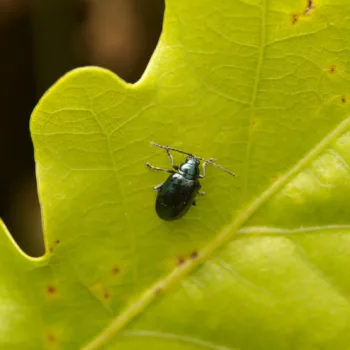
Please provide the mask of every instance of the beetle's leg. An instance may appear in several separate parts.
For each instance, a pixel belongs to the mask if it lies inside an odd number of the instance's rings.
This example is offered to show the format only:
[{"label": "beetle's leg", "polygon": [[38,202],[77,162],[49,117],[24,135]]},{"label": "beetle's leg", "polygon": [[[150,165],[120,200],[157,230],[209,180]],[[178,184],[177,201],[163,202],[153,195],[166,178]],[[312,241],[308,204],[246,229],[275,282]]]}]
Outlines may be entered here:
[{"label": "beetle's leg", "polygon": [[147,166],[145,167],[151,168],[149,169],[160,171],[167,172],[172,174],[177,173],[173,170],[165,169],[153,166],[148,163],[144,164]]},{"label": "beetle's leg", "polygon": [[162,183],[157,185],[153,188],[155,190],[153,191],[158,191],[162,188],[163,184],[164,183]]},{"label": "beetle's leg", "polygon": [[176,165],[174,165],[173,160],[173,158],[171,154],[169,149],[166,149],[167,154],[169,158],[170,162],[172,166],[175,170],[177,170],[180,168]]},{"label": "beetle's leg", "polygon": [[192,205],[195,206],[196,206],[196,202],[197,201],[193,200]]},{"label": "beetle's leg", "polygon": [[200,178],[204,178],[206,175],[206,166],[208,162],[209,160],[209,162],[214,160],[214,158],[211,158],[207,161],[203,162],[202,166],[203,172],[204,173],[199,175]]},{"label": "beetle's leg", "polygon": [[199,191],[198,194],[202,196],[205,196],[207,194],[203,191]]}]

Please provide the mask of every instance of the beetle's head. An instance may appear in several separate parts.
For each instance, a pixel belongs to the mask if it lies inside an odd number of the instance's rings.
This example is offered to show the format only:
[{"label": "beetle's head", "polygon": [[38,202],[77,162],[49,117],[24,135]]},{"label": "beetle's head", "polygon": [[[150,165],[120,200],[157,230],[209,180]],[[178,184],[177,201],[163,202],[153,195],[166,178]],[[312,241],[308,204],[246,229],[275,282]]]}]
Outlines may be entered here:
[{"label": "beetle's head", "polygon": [[185,175],[187,175],[191,177],[192,178],[198,178],[199,174],[199,168],[200,160],[193,156],[189,155],[186,157],[186,161],[182,164],[180,165],[179,170]]},{"label": "beetle's head", "polygon": [[195,157],[196,156],[188,155],[186,158],[186,163],[195,164],[193,165],[199,166],[200,164],[200,160]]}]

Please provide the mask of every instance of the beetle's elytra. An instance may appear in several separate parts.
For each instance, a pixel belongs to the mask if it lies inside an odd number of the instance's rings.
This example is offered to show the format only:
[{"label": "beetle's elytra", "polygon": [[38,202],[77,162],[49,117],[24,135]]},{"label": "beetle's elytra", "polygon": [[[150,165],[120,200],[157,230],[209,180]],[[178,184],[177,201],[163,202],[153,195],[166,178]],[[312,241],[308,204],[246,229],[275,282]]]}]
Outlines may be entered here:
[{"label": "beetle's elytra", "polygon": [[[213,165],[233,176],[236,175],[221,166],[213,162],[213,159],[206,159],[198,157],[186,152],[166,146],[164,146],[151,142],[152,145],[166,150],[168,156],[173,169],[164,169],[153,166],[146,162],[147,167],[153,170],[162,171],[169,173],[171,173],[165,182],[154,187],[154,188],[158,193],[155,208],[159,217],[164,220],[169,221],[178,219],[185,215],[191,206],[196,204],[195,197],[199,194],[204,195],[205,193],[200,191],[201,185],[198,178],[204,178],[206,174],[206,166],[208,163]],[[178,152],[187,155],[185,162],[178,166],[173,164],[173,158],[170,151]],[[202,161],[203,174],[200,174],[199,165],[200,167],[200,161]]]}]

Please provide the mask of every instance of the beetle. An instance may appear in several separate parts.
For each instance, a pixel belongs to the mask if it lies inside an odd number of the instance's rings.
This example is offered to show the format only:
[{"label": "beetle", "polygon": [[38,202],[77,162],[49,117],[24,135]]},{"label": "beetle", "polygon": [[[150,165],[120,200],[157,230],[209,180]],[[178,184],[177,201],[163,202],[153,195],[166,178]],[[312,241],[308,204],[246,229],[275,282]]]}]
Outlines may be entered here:
[{"label": "beetle", "polygon": [[[158,192],[155,206],[156,212],[161,219],[168,221],[179,219],[187,213],[190,207],[196,205],[196,194],[205,195],[205,193],[200,191],[201,187],[199,180],[200,178],[204,178],[206,174],[206,165],[209,164],[213,165],[232,176],[236,175],[219,165],[213,162],[213,158],[207,159],[167,146],[160,145],[153,142],[151,142],[152,145],[165,150],[172,166],[173,170],[156,167],[146,163],[146,165],[149,169],[166,172],[170,174],[166,181],[154,187],[154,190]],[[179,166],[175,165],[170,151],[181,153],[186,155],[186,161]],[[201,175],[199,168],[201,160],[203,162],[202,166],[203,172]]]}]

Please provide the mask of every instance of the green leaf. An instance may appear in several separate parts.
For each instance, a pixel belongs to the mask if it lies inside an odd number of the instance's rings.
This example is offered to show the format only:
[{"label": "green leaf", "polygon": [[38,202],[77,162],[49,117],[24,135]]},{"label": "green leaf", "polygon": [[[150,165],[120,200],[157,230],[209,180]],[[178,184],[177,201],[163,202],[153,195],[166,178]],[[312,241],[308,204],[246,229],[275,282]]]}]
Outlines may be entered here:
[{"label": "green leaf", "polygon": [[[0,347],[6,349],[78,349],[144,349],[250,349],[347,349],[350,339],[349,271],[350,265],[350,120],[349,116],[350,4],[348,0],[242,0],[168,0],[162,38],[143,78],[136,85],[128,85],[106,70],[89,67],[70,72],[48,91],[33,112],[31,124],[45,233],[46,255],[39,259],[30,259],[22,254],[2,226],[0,244]],[[150,147],[150,141],[173,146],[206,158],[215,157],[218,163],[236,173],[236,179],[211,166],[202,184],[207,194],[179,221],[163,222],[155,215],[153,186],[165,180],[165,174],[148,171],[143,164],[148,161],[160,167],[169,167],[165,151]],[[177,164],[184,158],[174,154]]]}]

